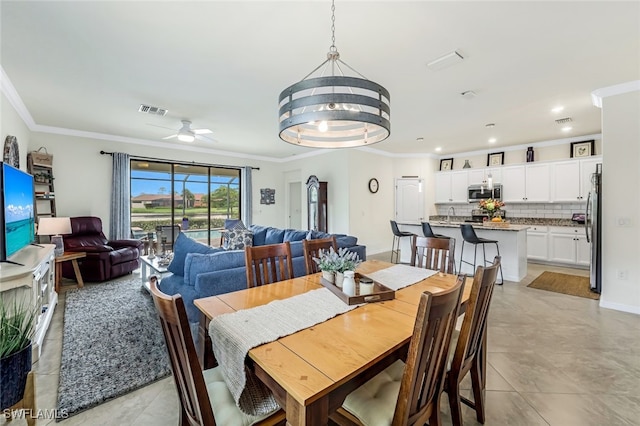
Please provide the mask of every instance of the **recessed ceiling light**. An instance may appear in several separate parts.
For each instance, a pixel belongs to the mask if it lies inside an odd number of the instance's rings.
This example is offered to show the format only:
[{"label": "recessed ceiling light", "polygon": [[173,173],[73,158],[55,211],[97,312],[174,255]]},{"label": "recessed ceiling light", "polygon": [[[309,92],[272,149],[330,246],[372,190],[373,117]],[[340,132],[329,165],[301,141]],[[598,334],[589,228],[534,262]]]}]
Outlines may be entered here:
[{"label": "recessed ceiling light", "polygon": [[493,123],[489,123],[485,125],[485,127],[490,128],[496,127],[495,126],[495,124]]},{"label": "recessed ceiling light", "polygon": [[442,148],[441,147],[437,147],[436,146],[435,151],[438,152],[442,151]]},{"label": "recessed ceiling light", "polygon": [[554,107],[551,111],[554,113],[558,113],[564,110],[564,107],[562,106],[558,106]]},{"label": "recessed ceiling light", "polygon": [[572,130],[572,126],[566,126],[561,129],[564,132],[568,132]]},{"label": "recessed ceiling light", "polygon": [[443,69],[462,61],[464,58],[458,51],[453,51],[448,53],[429,62],[427,65],[428,68],[435,71]]},{"label": "recessed ceiling light", "polygon": [[495,138],[491,138],[487,141],[490,143],[494,143],[498,140]]}]

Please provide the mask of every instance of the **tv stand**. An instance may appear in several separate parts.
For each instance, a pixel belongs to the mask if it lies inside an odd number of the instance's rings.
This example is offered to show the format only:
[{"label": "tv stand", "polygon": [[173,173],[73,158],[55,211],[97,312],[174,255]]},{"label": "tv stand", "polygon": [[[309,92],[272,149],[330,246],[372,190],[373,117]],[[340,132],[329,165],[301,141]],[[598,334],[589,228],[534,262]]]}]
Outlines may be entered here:
[{"label": "tv stand", "polygon": [[34,336],[32,340],[33,353],[32,358],[33,362],[37,361],[40,355],[46,332],[50,324],[58,298],[54,284],[55,263],[54,250],[55,246],[51,244],[44,244],[40,247],[31,245],[25,247],[15,254],[5,263],[0,264],[0,297],[7,306],[11,306],[15,300],[18,305],[27,304],[37,311]]},{"label": "tv stand", "polygon": [[0,260],[0,263],[5,263],[15,265],[21,266],[25,266],[25,265],[20,263],[9,260]]}]

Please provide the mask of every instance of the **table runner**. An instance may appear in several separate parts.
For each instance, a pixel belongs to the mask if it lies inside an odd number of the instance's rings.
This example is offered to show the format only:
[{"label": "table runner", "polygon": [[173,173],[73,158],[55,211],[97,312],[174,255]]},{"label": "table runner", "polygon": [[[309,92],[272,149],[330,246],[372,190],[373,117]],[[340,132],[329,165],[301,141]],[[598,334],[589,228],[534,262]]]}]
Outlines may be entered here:
[{"label": "table runner", "polygon": [[323,322],[337,315],[350,311],[360,305],[347,305],[326,288],[314,290],[282,300],[276,300],[264,305],[218,316],[211,321],[209,331],[215,356],[220,366],[223,377],[238,407],[244,412],[251,415],[265,415],[280,407],[269,390],[246,366],[245,359],[250,349]]},{"label": "table runner", "polygon": [[414,267],[409,265],[403,265],[399,264],[371,273],[364,274],[368,277],[395,291],[421,281],[439,272],[438,271]]}]

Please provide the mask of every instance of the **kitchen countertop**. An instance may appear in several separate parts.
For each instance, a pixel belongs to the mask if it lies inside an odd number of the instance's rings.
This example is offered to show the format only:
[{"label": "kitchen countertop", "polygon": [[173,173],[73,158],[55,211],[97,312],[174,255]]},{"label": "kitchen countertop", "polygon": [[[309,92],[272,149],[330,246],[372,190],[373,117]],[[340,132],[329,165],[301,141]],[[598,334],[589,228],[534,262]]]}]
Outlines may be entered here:
[{"label": "kitchen countertop", "polygon": [[[542,226],[556,226],[579,227],[584,227],[584,224],[580,224],[569,219],[534,218],[509,218],[505,219],[513,225]],[[429,223],[443,222],[447,222],[447,216],[437,216],[429,216]],[[461,216],[452,216],[450,221],[457,223],[465,223],[466,219],[470,221],[471,217]]]},{"label": "kitchen countertop", "polygon": [[[430,225],[434,227],[459,228],[461,224],[467,224],[472,225],[474,229],[481,230],[513,231],[522,231],[527,229],[530,227],[529,225],[513,224],[509,221],[509,225],[507,226],[503,223],[490,224],[486,224],[474,222],[467,222],[451,221],[450,223],[446,221],[429,221]],[[405,225],[416,225],[407,223]]]}]

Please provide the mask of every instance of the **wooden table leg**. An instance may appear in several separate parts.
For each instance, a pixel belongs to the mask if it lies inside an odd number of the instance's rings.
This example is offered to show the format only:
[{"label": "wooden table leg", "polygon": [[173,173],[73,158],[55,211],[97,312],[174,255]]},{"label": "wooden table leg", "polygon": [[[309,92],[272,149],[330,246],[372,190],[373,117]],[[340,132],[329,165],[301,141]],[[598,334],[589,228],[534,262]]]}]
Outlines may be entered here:
[{"label": "wooden table leg", "polygon": [[78,284],[78,287],[82,288],[84,285],[83,279],[81,275],[77,259],[72,259],[72,263],[75,274],[76,280]]},{"label": "wooden table leg", "polygon": [[304,406],[298,403],[294,398],[287,394],[286,399],[286,424],[291,426],[304,425],[310,426],[315,425],[328,425],[329,414],[328,410],[329,404],[328,397],[326,396],[319,399],[307,406]]}]

